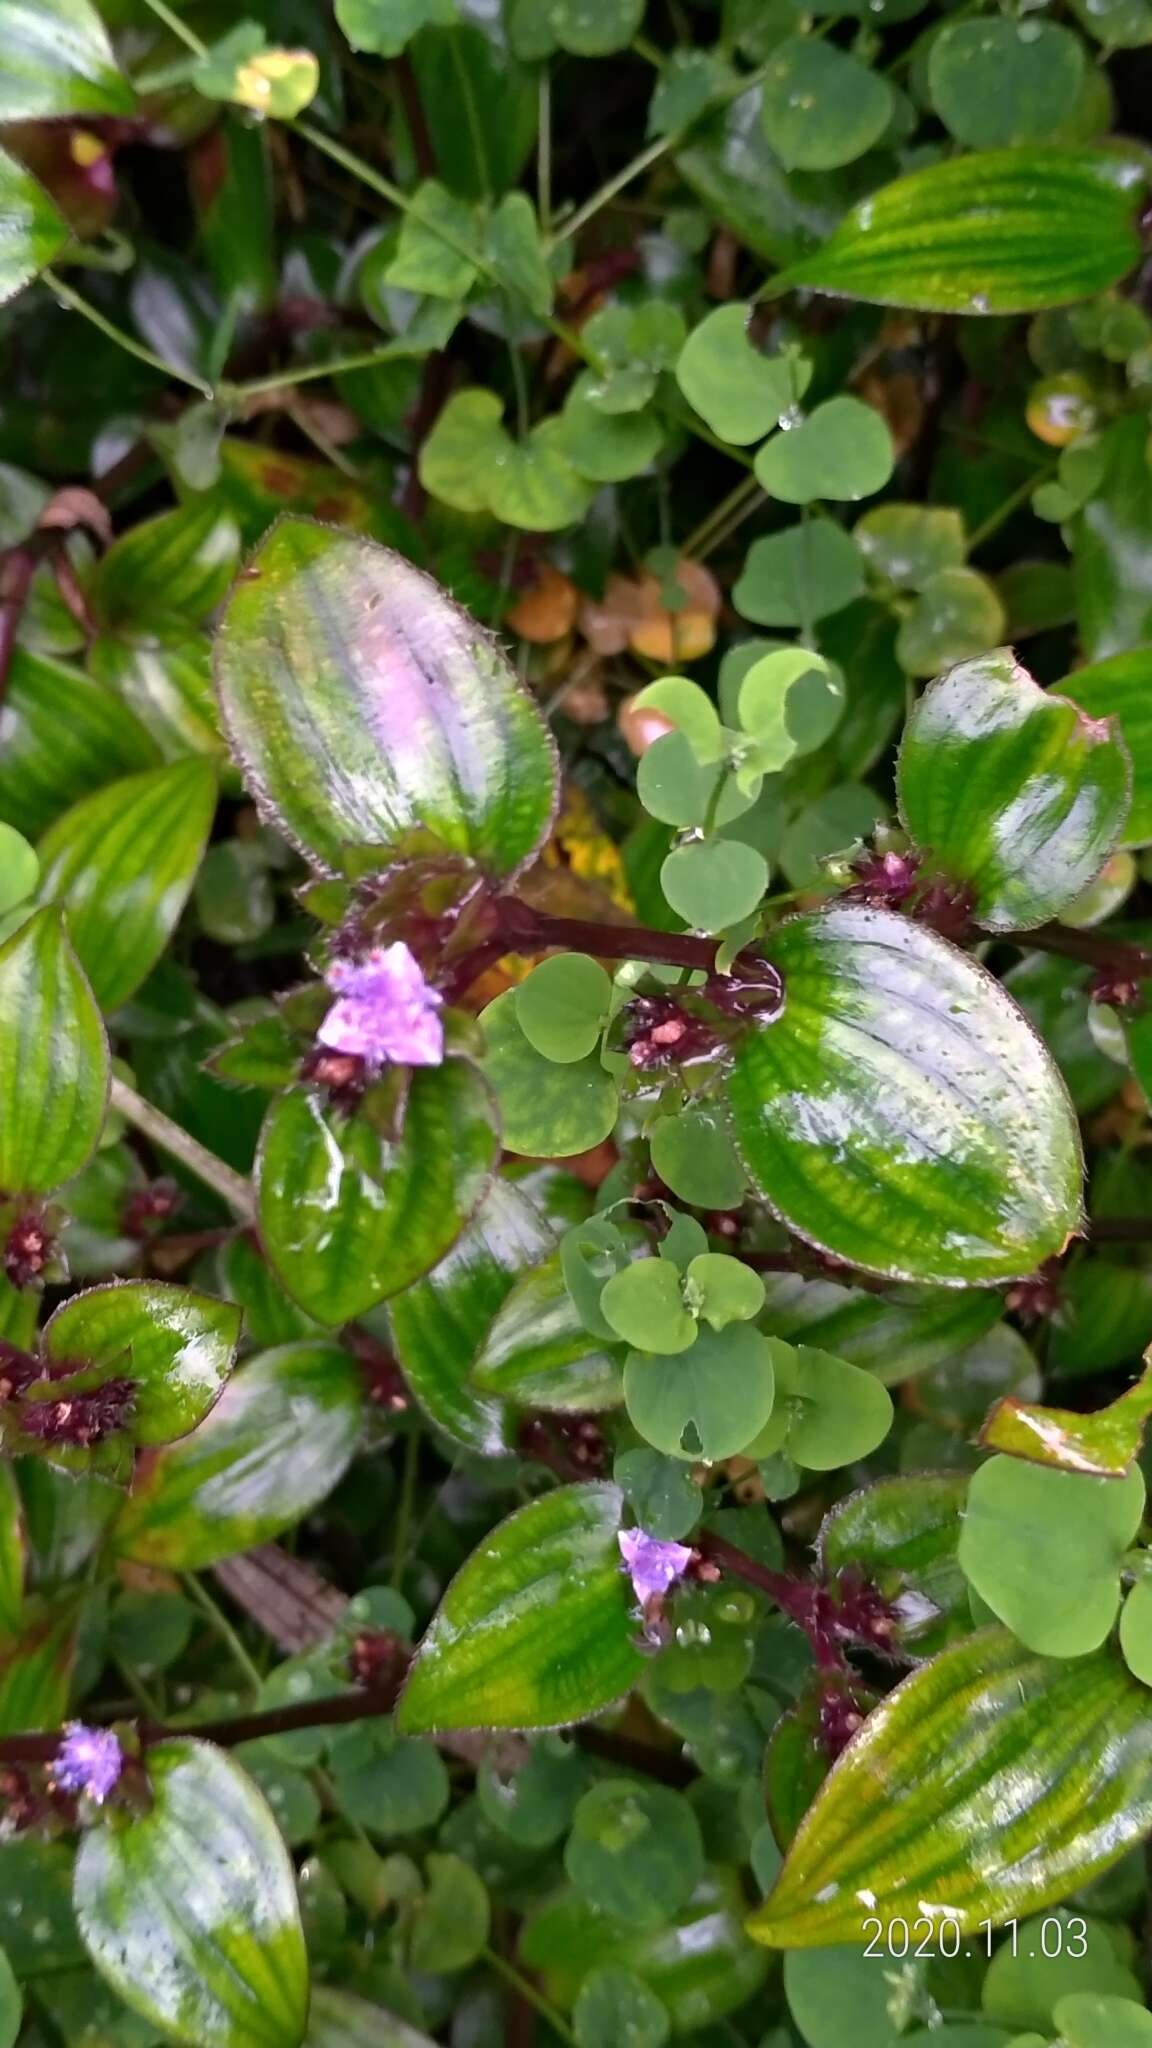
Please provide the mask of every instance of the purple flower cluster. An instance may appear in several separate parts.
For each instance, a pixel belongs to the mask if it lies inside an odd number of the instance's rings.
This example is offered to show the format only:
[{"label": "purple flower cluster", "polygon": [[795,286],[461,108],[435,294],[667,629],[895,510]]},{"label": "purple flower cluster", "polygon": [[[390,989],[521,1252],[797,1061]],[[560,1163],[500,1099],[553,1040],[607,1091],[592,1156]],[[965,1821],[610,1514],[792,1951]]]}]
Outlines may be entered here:
[{"label": "purple flower cluster", "polygon": [[124,1765],[124,1754],[114,1732],[74,1721],[65,1724],[64,1737],[51,1766],[52,1781],[58,1789],[85,1795],[98,1805],[102,1805],[118,1784]]},{"label": "purple flower cluster", "polygon": [[325,979],[338,998],[321,1023],[316,1037],[322,1046],[363,1060],[370,1072],[378,1072],[387,1062],[429,1067],[441,1064],[444,1057],[444,1029],[439,1013],[443,999],[427,982],[417,961],[407,945],[399,941],[385,947],[375,947],[359,961],[336,960],[329,968]]}]

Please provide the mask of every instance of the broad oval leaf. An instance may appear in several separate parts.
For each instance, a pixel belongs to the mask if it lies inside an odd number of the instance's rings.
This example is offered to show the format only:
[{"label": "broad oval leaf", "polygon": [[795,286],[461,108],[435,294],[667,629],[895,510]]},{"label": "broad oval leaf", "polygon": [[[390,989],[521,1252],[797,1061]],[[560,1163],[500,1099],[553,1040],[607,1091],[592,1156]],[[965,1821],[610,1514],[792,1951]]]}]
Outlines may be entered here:
[{"label": "broad oval leaf", "polygon": [[1121,837],[1129,803],[1131,772],[1127,752],[1112,720],[1089,718],[1076,704],[1042,690],[1006,648],[959,664],[926,689],[908,720],[899,754],[898,790],[902,816],[913,837],[947,878],[966,882],[974,893],[974,916],[988,930],[1036,927],[1058,913],[1093,879]]},{"label": "broad oval leaf", "polygon": [[957,1356],[999,1321],[1003,1302],[989,1290],[900,1289],[879,1294],[865,1288],[787,1273],[765,1275],[765,1309],[759,1321],[767,1334],[823,1350],[870,1371],[887,1387],[932,1369]]},{"label": "broad oval leaf", "polygon": [[42,900],[65,904],[71,935],[103,1009],[118,1009],[150,973],[177,923],[200,864],[216,805],[216,772],[208,759],[194,756],[105,786],[58,819],[40,843]]},{"label": "broad oval leaf", "polygon": [[389,549],[297,517],[280,521],[239,576],[217,644],[217,677],[224,721],[253,794],[265,814],[320,867],[340,872],[348,845],[392,849],[419,826],[499,875],[515,872],[535,853],[548,832],[556,799],[556,760],[550,736],[494,641],[421,571]]},{"label": "broad oval leaf", "polygon": [[111,1813],[81,1838],[72,1890],[80,1934],[92,1960],[131,2009],[189,2048],[300,2048],[308,2018],[308,1968],[292,1863],[264,1798],[244,1771],[226,1754],[204,1742],[181,1738],[156,1745],[146,1756],[153,1803],[145,1814]]},{"label": "broad oval leaf", "polygon": [[749,1032],[738,1047],[730,1085],[735,1138],[751,1177],[781,1221],[812,1243],[862,1270],[956,1286],[1025,1276],[1061,1248],[1080,1223],[1081,1159],[1077,1126],[1060,1076],[1043,1045],[1001,987],[980,966],[922,926],[889,911],[844,904],[785,923],[771,940],[772,959],[784,978],[785,1006],[776,1023]]},{"label": "broad oval leaf", "polygon": [[205,1417],[223,1390],[233,1362],[241,1328],[241,1311],[231,1304],[181,1286],[150,1280],[115,1283],[86,1290],[57,1309],[44,1328],[42,1344],[45,1359],[57,1373],[65,1362],[99,1366],[134,1380],[136,1389],[130,1427],[133,1439],[140,1446],[165,1444],[186,1435]]},{"label": "broad oval leaf", "polygon": [[529,1504],[501,1523],[454,1578],[419,1648],[396,1712],[397,1727],[412,1733],[465,1728],[540,1728],[572,1724],[598,1712],[628,1692],[645,1666],[635,1645],[630,1585],[622,1572],[617,1538],[624,1500],[616,1486],[599,1483],[561,1487]]},{"label": "broad oval leaf", "polygon": [[1098,1650],[1114,1625],[1119,1607],[1124,1557],[1139,1530],[1145,1507],[1145,1482],[1137,1466],[1119,1478],[1102,1478],[1052,1469],[998,1454],[981,1465],[971,1478],[958,1547],[960,1566],[987,1607],[1036,1653],[1072,1659]]},{"label": "broad oval leaf", "polygon": [[108,1048],[103,1023],[91,989],[67,939],[59,911],[48,907],[34,914],[0,949],[0,1188],[10,1194],[44,1194],[75,1176],[95,1148],[104,1122],[110,1075]]},{"label": "broad oval leaf", "polygon": [[821,1570],[826,1576],[854,1568],[877,1587],[896,1615],[898,1647],[917,1660],[929,1656],[971,1626],[968,1585],[956,1556],[967,1487],[966,1475],[947,1473],[918,1473],[882,1478],[837,1504],[822,1523],[817,1546]]},{"label": "broad oval leaf", "polygon": [[31,837],[39,835],[67,808],[113,779],[156,764],[158,750],[138,720],[112,691],[57,660],[17,647],[13,653],[4,708],[4,742],[0,760],[0,817]]},{"label": "broad oval leaf", "polygon": [[414,1070],[398,1138],[386,1140],[361,1112],[348,1121],[326,1111],[314,1092],[293,1088],[272,1102],[262,1129],[257,1169],[261,1236],[268,1258],[289,1295],[316,1320],[335,1327],[405,1288],[436,1264],[454,1243],[483,1198],[495,1167],[498,1144],[491,1098],[482,1079],[466,1060]]},{"label": "broad oval leaf", "polygon": [[864,1921],[952,1920],[964,1934],[987,1920],[999,1924],[1063,1896],[1118,1859],[1152,1825],[1152,1724],[1147,1694],[1110,1650],[1071,1663],[1035,1656],[1004,1630],[982,1631],[925,1664],[876,1707],[831,1772],[797,1833],[775,1888],[748,1924],[757,1940],[786,1949],[862,1942]]},{"label": "broad oval leaf", "polygon": [[1152,841],[1152,647],[1141,647],[1117,654],[1072,672],[1057,685],[1061,696],[1072,699],[1094,720],[1116,718],[1131,759],[1132,769],[1132,802],[1120,844],[1137,847]]},{"label": "broad oval leaf", "polygon": [[497,1097],[505,1146],[510,1150],[526,1156],[561,1158],[589,1150],[610,1134],[617,1118],[618,1086],[595,1052],[563,1065],[547,1058],[530,1043],[518,1020],[515,991],[508,990],[487,1006],[481,1019],[484,1036],[483,1069]]},{"label": "broad oval leaf", "polygon": [[557,1412],[594,1413],[618,1406],[624,1395],[620,1359],[589,1336],[566,1285],[558,1251],[542,1264],[519,1278],[493,1320],[475,1362],[473,1377],[477,1388],[523,1407]]},{"label": "broad oval leaf", "polygon": [[28,171],[5,152],[0,150],[0,304],[15,295],[57,256],[69,238],[69,228],[50,197]]},{"label": "broad oval leaf", "polygon": [[956,314],[1022,313],[1090,297],[1117,282],[1140,258],[1136,221],[1144,175],[1131,159],[1094,150],[1037,147],[995,150],[943,160],[898,179],[855,205],[821,248],[797,261],[772,281],[774,292],[800,287],[881,304]]},{"label": "broad oval leaf", "polygon": [[337,1485],[359,1444],[365,1406],[360,1371],[349,1353],[331,1344],[300,1342],[262,1353],[235,1372],[209,1416],[187,1437],[143,1462],[114,1531],[118,1554],[171,1569],[195,1570],[268,1541],[301,1519]]},{"label": "broad oval leaf", "polygon": [[135,102],[132,88],[118,70],[105,27],[90,0],[5,0],[3,11],[4,66],[0,82],[0,123],[75,115],[121,115],[133,112]]}]

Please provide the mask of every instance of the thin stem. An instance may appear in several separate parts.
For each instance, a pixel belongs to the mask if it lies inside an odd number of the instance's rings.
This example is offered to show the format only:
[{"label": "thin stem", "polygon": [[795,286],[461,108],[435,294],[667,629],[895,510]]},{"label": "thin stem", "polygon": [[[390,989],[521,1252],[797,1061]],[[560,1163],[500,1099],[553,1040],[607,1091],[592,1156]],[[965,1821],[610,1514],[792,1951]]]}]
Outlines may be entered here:
[{"label": "thin stem", "polygon": [[212,399],[212,386],[200,377],[166,361],[115,324],[56,274],[52,269],[46,268],[41,274],[43,280],[62,303],[83,317],[126,352],[166,376],[182,383],[205,398]]},{"label": "thin stem", "polygon": [[[510,332],[507,341],[516,405],[517,426],[519,435],[523,440],[528,435],[530,421],[528,388],[524,365],[518,344]],[[505,297],[505,319],[510,319],[511,309],[509,302]]]},{"label": "thin stem", "polygon": [[226,1615],[193,1573],[180,1574],[181,1584],[186,1595],[198,1608],[216,1635],[227,1648],[238,1670],[243,1676],[248,1687],[258,1696],[263,1687],[263,1677]]},{"label": "thin stem", "polygon": [[255,1197],[250,1183],[167,1116],[117,1077],[112,1078],[109,1105],[159,1148],[178,1160],[207,1185],[214,1189],[244,1222],[253,1223],[256,1213]]},{"label": "thin stem", "polygon": [[699,524],[682,544],[680,552],[689,559],[699,559],[701,550],[714,546],[713,535],[727,523],[734,513],[739,512],[741,516],[750,509],[761,489],[753,474],[742,478],[733,489]]},{"label": "thin stem", "polygon": [[1026,479],[1001,502],[971,533],[968,540],[969,555],[976,552],[1012,515],[1019,508],[1030,499],[1037,488],[1055,474],[1055,464],[1049,463]]},{"label": "thin stem", "polygon": [[322,362],[289,367],[238,383],[226,383],[218,387],[217,396],[230,405],[250,397],[368,367],[395,358],[395,344],[389,343]]},{"label": "thin stem", "polygon": [[393,1554],[390,1584],[394,1589],[400,1586],[407,1559],[419,1464],[420,1442],[421,1431],[413,1425],[406,1439],[401,1485],[393,1541]]},{"label": "thin stem", "polygon": [[145,4],[171,31],[188,49],[200,57],[208,55],[207,47],[195,32],[170,8],[165,4],[165,0],[145,0]]},{"label": "thin stem", "polygon": [[481,1952],[491,1968],[508,1983],[524,2001],[533,2007],[548,2023],[564,2042],[576,2048],[576,2036],[563,2017],[536,1987],[499,1953],[489,1946]]},{"label": "thin stem", "polygon": [[552,112],[551,67],[546,61],[541,67],[538,82],[537,202],[537,208],[541,232],[546,240],[551,234],[552,212]]},{"label": "thin stem", "polygon": [[1086,963],[1118,978],[1140,980],[1152,975],[1152,951],[1129,942],[1050,922],[1031,931],[1003,934],[1011,943],[1025,950],[1034,949]]}]

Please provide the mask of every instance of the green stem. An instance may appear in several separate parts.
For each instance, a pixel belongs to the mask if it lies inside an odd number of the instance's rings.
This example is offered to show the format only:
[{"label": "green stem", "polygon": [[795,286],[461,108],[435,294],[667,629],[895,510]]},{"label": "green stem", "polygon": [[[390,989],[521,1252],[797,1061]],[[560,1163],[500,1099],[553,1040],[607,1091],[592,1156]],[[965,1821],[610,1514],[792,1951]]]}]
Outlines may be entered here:
[{"label": "green stem", "polygon": [[61,279],[55,271],[47,267],[41,274],[42,280],[53,292],[62,304],[86,318],[90,323],[126,352],[169,378],[176,380],[196,391],[203,398],[212,399],[212,386],[200,377],[169,363],[116,325],[79,293]]},{"label": "green stem", "polygon": [[205,57],[208,53],[207,47],[195,32],[170,8],[165,4],[165,0],[145,0],[145,4],[156,17],[163,22],[186,47],[200,57]]},{"label": "green stem", "polygon": [[531,2006],[547,2021],[563,2042],[576,2048],[576,2036],[563,2017],[535,1986],[501,1955],[490,1947],[486,1947],[482,1952],[490,1967],[509,1984],[523,2000]]},{"label": "green stem", "polygon": [[167,1116],[117,1077],[113,1076],[110,1092],[110,1107],[157,1146],[178,1160],[207,1185],[214,1189],[245,1223],[253,1223],[256,1214],[255,1199],[250,1183]]},{"label": "green stem", "polygon": [[230,404],[271,391],[342,374],[346,372],[370,367],[395,358],[395,344],[389,343],[324,362],[290,367],[238,383],[227,383],[219,386],[217,395],[223,401]]},{"label": "green stem", "polygon": [[399,1588],[407,1560],[409,1540],[418,1474],[421,1431],[414,1425],[406,1438],[404,1460],[393,1542],[393,1555],[390,1583],[393,1588]]},{"label": "green stem", "polygon": [[742,478],[729,494],[703,519],[683,543],[680,552],[689,559],[698,559],[701,549],[714,545],[713,534],[723,528],[734,513],[739,511],[742,517],[751,506],[761,487],[753,474]]},{"label": "green stem", "polygon": [[999,506],[982,522],[974,530],[968,538],[968,551],[971,556],[1011,517],[1013,513],[1029,500],[1040,485],[1051,478],[1055,472],[1055,464],[1050,463],[1027,479],[1005,498]]},{"label": "green stem", "polygon": [[193,1573],[181,1573],[180,1579],[183,1589],[193,1604],[197,1606],[219,1639],[228,1649],[238,1671],[242,1673],[246,1684],[257,1697],[263,1689],[263,1677],[227,1617]]}]

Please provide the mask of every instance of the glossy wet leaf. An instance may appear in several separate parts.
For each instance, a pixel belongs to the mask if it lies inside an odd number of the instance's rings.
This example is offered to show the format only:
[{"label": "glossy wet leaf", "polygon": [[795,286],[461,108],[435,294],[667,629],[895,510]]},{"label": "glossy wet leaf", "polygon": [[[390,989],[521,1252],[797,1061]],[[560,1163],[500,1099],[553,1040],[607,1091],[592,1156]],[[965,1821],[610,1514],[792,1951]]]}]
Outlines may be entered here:
[{"label": "glossy wet leaf", "polygon": [[5,152],[0,150],[0,304],[15,295],[58,255],[68,238],[68,227],[48,195],[26,169]]},{"label": "glossy wet leaf", "polygon": [[1117,724],[1132,765],[1132,792],[1130,809],[1120,840],[1121,845],[1142,846],[1152,839],[1152,646],[1115,654],[1072,672],[1056,686],[1060,695],[1078,703],[1092,720],[1109,720]]},{"label": "glossy wet leaf", "polygon": [[0,816],[33,839],[70,806],[114,778],[153,766],[159,757],[156,745],[133,713],[113,692],[59,661],[17,647],[13,656],[5,702],[5,742],[0,761]]},{"label": "glossy wet leaf", "polygon": [[764,857],[753,847],[738,840],[716,837],[688,842],[671,850],[661,867],[661,885],[669,905],[691,928],[715,934],[741,922],[755,912],[768,885],[769,869]]},{"label": "glossy wet leaf", "polygon": [[633,1351],[626,1362],[624,1381],[625,1404],[634,1427],[649,1444],[671,1456],[697,1462],[702,1458],[712,1463],[743,1451],[758,1436],[772,1413],[775,1385],[772,1345],[759,1332],[745,1323],[719,1332],[703,1328],[690,1350],[673,1354]]},{"label": "glossy wet leaf", "polygon": [[839,1503],[823,1521],[818,1541],[821,1570],[827,1577],[854,1567],[876,1586],[897,1616],[896,1640],[903,1651],[919,1659],[932,1654],[970,1626],[967,1582],[957,1560],[957,1546],[968,1481],[962,1475],[926,1474],[881,1478]]},{"label": "glossy wet leaf", "polygon": [[617,1537],[623,1505],[619,1490],[605,1483],[562,1487],[527,1505],[498,1526],[452,1581],[419,1648],[397,1710],[397,1725],[406,1732],[479,1727],[537,1728],[567,1724],[598,1712],[628,1691],[644,1666],[635,1647],[630,1585],[621,1570]]},{"label": "glossy wet leaf", "polygon": [[153,618],[146,627],[94,639],[88,655],[89,672],[129,706],[167,760],[191,752],[222,756],[224,752],[212,684],[210,646],[201,628],[179,618]]},{"label": "glossy wet leaf", "polygon": [[1030,1404],[1009,1397],[995,1404],[981,1429],[981,1441],[986,1447],[1063,1471],[1103,1477],[1121,1477],[1139,1454],[1152,1404],[1152,1365],[1137,1382],[1104,1408],[1088,1414]]},{"label": "glossy wet leaf", "polygon": [[896,638],[896,654],[901,666],[911,675],[927,677],[993,649],[1006,633],[1006,616],[997,588],[988,578],[965,566],[939,569],[923,583],[903,618]]},{"label": "glossy wet leaf", "polygon": [[971,885],[976,919],[988,929],[1028,928],[1057,915],[1092,880],[1121,837],[1129,803],[1130,765],[1114,721],[1089,719],[1077,705],[1042,690],[1006,649],[956,667],[923,692],[906,726],[899,759],[898,788],[903,820],[938,872]]},{"label": "glossy wet leaf", "polygon": [[563,1860],[569,1879],[590,1905],[624,1927],[640,1929],[662,1925],[688,1902],[703,1873],[704,1851],[698,1822],[686,1799],[665,1787],[622,1778],[609,1778],[592,1787],[577,1804]]},{"label": "glossy wet leaf", "polygon": [[846,394],[828,400],[787,432],[776,435],[757,454],[755,469],[757,479],[768,495],[789,503],[803,504],[818,498],[855,501],[879,491],[890,478],[895,458],[890,431],[880,414],[872,407]]},{"label": "glossy wet leaf", "polygon": [[865,513],[854,528],[854,536],[871,571],[898,590],[917,590],[940,570],[964,566],[967,550],[963,519],[956,507],[906,503],[886,503]]},{"label": "glossy wet leaf", "polygon": [[947,22],[934,39],[928,61],[928,80],[933,106],[951,133],[968,147],[978,150],[1047,142],[1064,125],[1076,106],[1085,68],[1082,42],[1068,29],[1047,21],[1016,21],[1005,18]]},{"label": "glossy wet leaf", "polygon": [[75,947],[103,1009],[117,1010],[148,975],[176,926],[198,870],[216,806],[217,780],[213,764],[199,755],[107,785],[58,819],[40,843],[42,900],[63,904]]},{"label": "glossy wet leaf", "polygon": [[779,44],[768,62],[760,113],[768,143],[788,170],[828,170],[850,163],[877,143],[890,122],[894,104],[889,81],[848,53],[810,36],[796,35]]},{"label": "glossy wet leaf", "polygon": [[663,1258],[646,1258],[630,1264],[607,1281],[600,1296],[599,1310],[619,1340],[654,1351],[679,1354],[696,1343],[697,1323],[686,1307],[680,1275],[673,1263]]},{"label": "glossy wet leaf", "polygon": [[1152,525],[1147,489],[1147,437],[1144,418],[1131,415],[1119,418],[1102,433],[1093,451],[1091,486],[1071,526],[1078,618],[1082,651],[1092,665],[1140,647],[1152,639],[1152,554],[1148,551]]},{"label": "glossy wet leaf", "polygon": [[208,493],[135,525],[115,541],[99,565],[93,583],[93,603],[101,623],[122,628],[136,623],[149,624],[157,612],[201,623],[209,617],[227,594],[240,559],[241,537],[236,520],[221,508],[213,494]]},{"label": "glossy wet leaf", "polygon": [[1118,1478],[1098,1478],[1064,1472],[998,1454],[972,1476],[958,1552],[962,1569],[983,1601],[1029,1647],[1045,1655],[1077,1659],[1100,1647],[1114,1624],[1119,1607],[1121,1562],[1141,1523],[1145,1499],[1144,1478],[1137,1467]]},{"label": "glossy wet leaf", "polygon": [[[186,1435],[201,1421],[218,1399],[231,1370],[241,1330],[241,1312],[234,1306],[188,1288],[153,1280],[124,1282],[85,1290],[59,1307],[45,1326],[42,1342],[45,1360],[55,1375],[62,1375],[65,1364],[91,1366],[132,1379],[136,1387],[129,1427],[134,1441],[141,1446],[165,1444]],[[66,1395],[68,1382],[54,1378],[53,1388]]]},{"label": "glossy wet leaf", "polygon": [[487,1329],[471,1375],[480,1392],[526,1408],[557,1412],[592,1413],[618,1405],[623,1396],[619,1358],[589,1337],[566,1286],[558,1251],[541,1265],[519,1277]]},{"label": "glossy wet leaf", "polygon": [[780,1447],[802,1468],[820,1471],[836,1470],[870,1454],[887,1436],[893,1420],[892,1398],[876,1376],[831,1354],[806,1346],[790,1347],[777,1340],[772,1349],[778,1393],[770,1427],[773,1440],[779,1429]]},{"label": "glossy wet leaf", "polygon": [[1090,149],[1030,148],[987,151],[942,161],[903,176],[854,206],[820,249],[794,263],[773,282],[776,289],[803,287],[844,297],[944,313],[1002,314],[1065,304],[1107,289],[1130,270],[1138,257],[1134,223],[1142,178],[1129,161]]},{"label": "glossy wet leaf", "polygon": [[772,1946],[804,1949],[865,1940],[864,1919],[915,1921],[927,1908],[974,1934],[984,1919],[1000,1924],[1066,1895],[1140,1839],[1152,1819],[1152,1738],[1144,1691],[1110,1650],[1071,1663],[1034,1655],[1005,1631],[989,1629],[944,1652],[904,1681],[873,1713],[832,1771],[802,1823],[775,1888],[750,1921],[750,1932]]},{"label": "glossy wet leaf", "polygon": [[0,32],[4,47],[4,70],[0,90],[0,123],[67,116],[111,116],[132,113],[135,94],[117,67],[106,29],[96,9],[84,0],[6,0],[0,14]]},{"label": "glossy wet leaf", "polygon": [[533,856],[549,828],[554,804],[555,768],[550,738],[493,641],[412,564],[366,540],[293,518],[281,521],[247,567],[229,605],[218,642],[218,681],[225,724],[254,795],[266,814],[323,869],[340,870],[350,846],[392,848],[419,826],[501,874],[513,872]]},{"label": "glossy wet leaf", "polygon": [[262,1237],[270,1262],[288,1293],[316,1320],[337,1326],[411,1284],[447,1253],[483,1199],[495,1168],[497,1140],[491,1098],[474,1067],[462,1060],[448,1060],[441,1066],[413,1070],[398,1137],[384,1137],[362,1109],[351,1120],[325,1108],[317,1095],[297,1087],[273,1100],[263,1125],[258,1164],[258,1194]]},{"label": "glossy wet leaf", "polygon": [[292,1864],[268,1807],[248,1777],[230,1757],[206,1743],[181,1738],[159,1744],[148,1753],[152,1808],[141,1816],[118,1812],[82,1837],[74,1878],[74,1899],[81,1936],[92,1960],[128,2005],[190,2048],[298,2048],[304,2037],[308,2003],[308,1969]]},{"label": "glossy wet leaf", "polygon": [[729,1088],[735,1138],[750,1176],[778,1216],[803,1237],[862,1269],[957,1286],[1026,1274],[1059,1250],[1080,1222],[1080,1158],[1077,1132],[1062,1082],[1048,1055],[1003,990],[977,964],[928,931],[893,913],[847,905],[785,923],[773,936],[770,953],[785,982],[785,1008],[776,1023],[749,1031],[738,1048]]},{"label": "glossy wet leaf", "polygon": [[809,1344],[865,1368],[885,1385],[893,1385],[918,1374],[924,1374],[963,1353],[998,1321],[1002,1306],[996,1294],[974,1289],[957,1290],[905,1287],[878,1293],[848,1284],[787,1273],[765,1275],[766,1307],[761,1322],[767,1332],[795,1343]]},{"label": "glossy wet leaf", "polygon": [[481,1018],[485,1044],[481,1066],[496,1098],[504,1144],[511,1152],[558,1159],[588,1150],[609,1135],[616,1121],[618,1096],[616,1081],[605,1071],[596,1052],[560,1066],[534,1049],[519,1023],[515,990],[507,992],[488,1005]]},{"label": "glossy wet leaf", "polygon": [[811,376],[811,365],[796,352],[766,355],[748,337],[752,306],[731,304],[715,308],[693,329],[676,362],[676,379],[684,395],[717,436],[741,446],[759,440],[776,427],[780,418],[801,400]]},{"label": "glossy wet leaf", "polygon": [[35,914],[0,947],[0,1187],[11,1193],[46,1194],[76,1174],[94,1150],[104,1122],[109,1082],[108,1048],[103,1024],[90,987],[70,945],[60,913],[51,907]]},{"label": "glossy wet leaf", "polygon": [[266,1542],[299,1521],[336,1486],[359,1444],[364,1402],[360,1371],[349,1353],[329,1344],[300,1342],[261,1353],[233,1375],[215,1407],[193,1433],[142,1464],[116,1526],[115,1545],[120,1554],[169,1569],[193,1570]]}]

